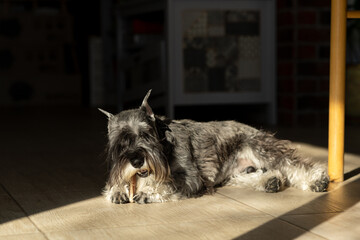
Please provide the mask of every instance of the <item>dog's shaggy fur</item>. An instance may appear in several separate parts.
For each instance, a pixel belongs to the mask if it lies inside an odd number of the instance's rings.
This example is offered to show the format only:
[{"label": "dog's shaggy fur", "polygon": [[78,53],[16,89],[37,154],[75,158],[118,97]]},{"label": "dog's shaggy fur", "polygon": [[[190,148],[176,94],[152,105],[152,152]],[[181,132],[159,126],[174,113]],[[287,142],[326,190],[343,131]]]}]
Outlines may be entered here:
[{"label": "dog's shaggy fur", "polygon": [[291,147],[290,142],[276,139],[273,135],[256,129],[244,124],[233,121],[196,122],[191,120],[171,120],[164,117],[155,115],[148,103],[149,91],[139,109],[127,110],[115,115],[100,109],[108,118],[108,145],[107,150],[110,167],[110,174],[104,192],[105,198],[114,203],[129,203],[129,183],[132,176],[137,175],[137,190],[133,200],[138,203],[145,203],[171,201],[202,195],[207,192],[211,193],[216,186],[229,185],[253,188],[260,191],[271,192],[277,192],[286,186],[318,192],[326,191],[329,182],[327,172],[326,165],[300,156],[295,149]]}]

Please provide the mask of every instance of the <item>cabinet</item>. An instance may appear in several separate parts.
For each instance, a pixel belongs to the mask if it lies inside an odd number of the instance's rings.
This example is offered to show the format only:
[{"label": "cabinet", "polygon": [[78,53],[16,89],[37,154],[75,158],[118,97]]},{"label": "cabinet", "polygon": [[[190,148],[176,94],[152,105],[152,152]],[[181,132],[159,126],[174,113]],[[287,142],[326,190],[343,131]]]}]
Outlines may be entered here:
[{"label": "cabinet", "polygon": [[122,99],[124,103],[142,98],[149,88],[153,89],[156,101],[154,105],[163,105],[168,115],[174,116],[174,106],[224,104],[266,104],[267,108],[268,123],[276,123],[275,86],[275,1],[271,0],[250,1],[234,0],[169,0],[167,1],[145,1],[128,3],[119,6],[118,43],[118,51],[119,61],[122,70],[119,79],[121,83]]}]

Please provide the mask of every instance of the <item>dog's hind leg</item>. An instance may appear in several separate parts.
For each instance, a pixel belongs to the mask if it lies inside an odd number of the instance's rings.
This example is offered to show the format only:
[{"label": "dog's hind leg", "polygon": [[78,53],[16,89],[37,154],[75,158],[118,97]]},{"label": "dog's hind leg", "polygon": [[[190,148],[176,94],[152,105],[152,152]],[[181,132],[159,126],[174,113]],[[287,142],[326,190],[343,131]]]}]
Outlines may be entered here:
[{"label": "dog's hind leg", "polygon": [[264,132],[260,132],[249,138],[247,142],[253,153],[259,161],[260,165],[268,169],[278,169],[286,179],[286,184],[303,190],[309,190],[317,192],[321,192],[326,191],[329,182],[328,178],[326,165],[321,163],[304,157],[299,154],[295,148],[291,146],[290,142],[276,139],[273,135]]},{"label": "dog's hind leg", "polygon": [[230,161],[234,164],[229,164],[224,168],[226,173],[225,175],[229,176],[225,181],[225,185],[237,186],[242,187],[250,187],[256,190],[261,191],[269,192],[270,193],[277,192],[283,188],[286,182],[285,178],[281,172],[277,169],[268,169],[265,163],[259,158],[254,154],[254,150],[251,147],[247,146],[242,148],[242,150],[236,154],[234,160],[236,161]]},{"label": "dog's hind leg", "polygon": [[322,192],[326,191],[329,183],[329,177],[328,177],[326,165],[319,162],[315,162],[309,159],[294,159],[296,160],[291,160],[286,164],[281,165],[280,168],[286,177],[289,186],[298,188],[304,190],[308,190],[316,192]]},{"label": "dog's hind leg", "polygon": [[227,181],[225,185],[245,187],[250,187],[256,190],[260,191],[264,191],[270,193],[278,192],[284,187],[285,183],[285,178],[279,170],[270,170],[266,171],[265,169],[258,169],[257,171],[249,173],[245,172],[241,172],[237,174],[230,177],[229,181]]}]

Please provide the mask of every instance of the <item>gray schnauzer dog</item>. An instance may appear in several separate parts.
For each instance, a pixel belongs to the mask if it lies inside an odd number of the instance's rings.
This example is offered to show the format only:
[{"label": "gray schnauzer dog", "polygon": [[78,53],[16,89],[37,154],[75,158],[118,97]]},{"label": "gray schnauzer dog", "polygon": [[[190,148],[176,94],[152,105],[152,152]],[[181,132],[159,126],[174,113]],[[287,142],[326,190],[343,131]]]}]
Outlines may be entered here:
[{"label": "gray schnauzer dog", "polygon": [[172,120],[162,116],[155,115],[148,103],[151,89],[145,97],[140,108],[123,111],[115,115],[100,109],[108,118],[108,134],[107,159],[110,165],[110,174],[104,190],[105,198],[114,203],[129,203],[129,184],[132,177],[136,174],[136,193],[132,200],[138,203],[147,203],[171,201],[192,197],[200,196],[205,193],[212,193],[216,187],[226,185],[245,187],[250,187],[256,190],[272,193],[280,191],[286,186],[317,192],[326,191],[329,183],[326,165],[300,156],[288,141],[276,139],[273,135],[238,122],[230,121],[197,122],[190,120]]}]

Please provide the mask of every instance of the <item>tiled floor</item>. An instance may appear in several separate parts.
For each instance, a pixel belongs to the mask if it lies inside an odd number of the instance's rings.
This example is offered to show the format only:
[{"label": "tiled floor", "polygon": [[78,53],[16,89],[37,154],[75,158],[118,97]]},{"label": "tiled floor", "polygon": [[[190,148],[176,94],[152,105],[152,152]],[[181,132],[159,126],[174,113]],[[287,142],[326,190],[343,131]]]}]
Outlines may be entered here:
[{"label": "tiled floor", "polygon": [[[170,203],[142,205],[133,204],[117,205],[106,202],[100,195],[106,176],[103,151],[105,144],[106,121],[101,114],[91,110],[65,109],[46,111],[39,109],[30,111],[18,109],[2,114],[0,124],[0,239],[360,239],[360,150],[358,146],[360,138],[359,129],[348,129],[346,163],[347,180],[341,185],[332,185],[333,190],[327,193],[319,193],[303,192],[290,188],[280,193],[270,194],[232,187],[220,188],[214,195]],[[327,157],[326,142],[326,129],[292,129],[278,128],[278,136],[294,140],[304,154],[326,161]]]}]

